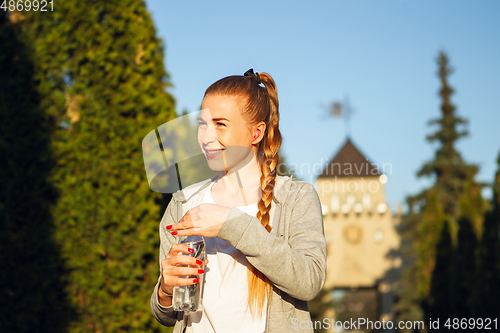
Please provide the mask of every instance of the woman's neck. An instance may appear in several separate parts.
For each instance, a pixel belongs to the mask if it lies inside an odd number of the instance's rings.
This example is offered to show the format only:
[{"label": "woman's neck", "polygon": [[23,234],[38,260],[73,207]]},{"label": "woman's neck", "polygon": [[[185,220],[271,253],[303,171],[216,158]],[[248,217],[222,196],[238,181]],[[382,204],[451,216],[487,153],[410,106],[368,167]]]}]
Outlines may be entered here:
[{"label": "woman's neck", "polygon": [[225,198],[232,201],[231,198],[237,198],[243,196],[243,200],[248,202],[249,204],[260,200],[261,194],[261,189],[260,180],[261,174],[257,158],[255,155],[250,161],[243,166],[234,168],[228,170],[228,174],[224,171],[219,172],[219,174],[213,187],[213,192],[218,193],[218,198]]}]

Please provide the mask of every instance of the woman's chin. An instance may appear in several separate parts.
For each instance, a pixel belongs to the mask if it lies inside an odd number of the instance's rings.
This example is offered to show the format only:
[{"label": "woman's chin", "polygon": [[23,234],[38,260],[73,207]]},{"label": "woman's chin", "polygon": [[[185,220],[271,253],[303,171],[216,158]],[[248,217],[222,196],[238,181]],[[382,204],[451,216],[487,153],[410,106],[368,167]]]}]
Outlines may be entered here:
[{"label": "woman's chin", "polygon": [[225,167],[224,163],[222,159],[219,161],[212,159],[207,159],[208,167],[213,171],[225,171]]}]

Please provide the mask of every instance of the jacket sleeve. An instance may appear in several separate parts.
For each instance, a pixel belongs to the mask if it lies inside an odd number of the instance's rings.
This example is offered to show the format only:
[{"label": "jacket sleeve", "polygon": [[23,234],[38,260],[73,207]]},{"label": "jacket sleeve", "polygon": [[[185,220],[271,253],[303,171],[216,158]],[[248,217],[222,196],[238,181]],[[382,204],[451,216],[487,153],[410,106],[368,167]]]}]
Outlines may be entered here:
[{"label": "jacket sleeve", "polygon": [[306,182],[300,181],[301,186],[297,186],[296,195],[289,195],[296,198],[286,201],[292,204],[289,224],[289,237],[288,242],[284,239],[268,233],[256,217],[245,213],[233,206],[221,228],[217,236],[228,242],[243,253],[251,264],[269,278],[274,285],[291,296],[304,301],[312,300],[319,292],[323,286],[326,278],[326,243],[324,235],[322,211],[318,194],[312,185]]},{"label": "jacket sleeve", "polygon": [[158,289],[161,276],[161,263],[165,258],[171,247],[175,242],[174,236],[167,232],[166,227],[167,225],[174,224],[176,214],[176,206],[175,201],[172,199],[168,205],[160,224],[159,228],[160,240],[159,258],[160,268],[160,275],[151,297],[150,306],[152,313],[156,320],[161,324],[165,326],[174,326],[177,320],[178,311],[173,310],[173,306],[165,307],[159,303],[158,294]]}]

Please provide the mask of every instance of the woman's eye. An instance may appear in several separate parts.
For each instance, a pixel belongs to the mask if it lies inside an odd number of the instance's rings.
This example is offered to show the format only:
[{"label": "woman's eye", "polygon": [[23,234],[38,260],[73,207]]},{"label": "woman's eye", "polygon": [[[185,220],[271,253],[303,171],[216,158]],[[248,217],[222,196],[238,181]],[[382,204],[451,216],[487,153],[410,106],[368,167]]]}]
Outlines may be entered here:
[{"label": "woman's eye", "polygon": [[220,122],[218,122],[217,125],[225,126],[225,124]]}]

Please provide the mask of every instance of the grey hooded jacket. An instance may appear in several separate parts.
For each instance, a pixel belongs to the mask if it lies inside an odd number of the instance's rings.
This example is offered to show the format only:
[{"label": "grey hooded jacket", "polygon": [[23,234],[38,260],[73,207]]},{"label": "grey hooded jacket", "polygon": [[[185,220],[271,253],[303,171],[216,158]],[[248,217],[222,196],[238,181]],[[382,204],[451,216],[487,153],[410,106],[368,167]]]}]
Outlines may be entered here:
[{"label": "grey hooded jacket", "polygon": [[[270,216],[271,233],[267,232],[257,218],[243,212],[233,205],[217,236],[226,241],[243,253],[251,264],[269,278],[273,285],[273,292],[267,307],[266,333],[297,332],[312,332],[307,302],[315,297],[324,285],[326,274],[326,247],[321,206],[318,194],[311,184],[286,176],[277,176],[274,189],[273,201],[271,205]],[[190,186],[173,194],[173,198],[170,202],[161,221],[159,229],[160,237],[160,276],[152,294],[150,305],[153,314],[157,321],[166,326],[174,326],[174,333],[182,333],[187,320],[183,320],[183,313],[174,311],[172,307],[163,307],[158,300],[158,288],[161,277],[161,263],[176,240],[166,229],[167,225],[174,224],[190,209],[200,204],[217,175],[210,179]]]}]

